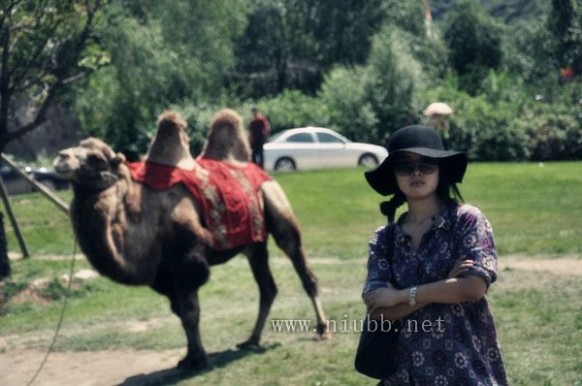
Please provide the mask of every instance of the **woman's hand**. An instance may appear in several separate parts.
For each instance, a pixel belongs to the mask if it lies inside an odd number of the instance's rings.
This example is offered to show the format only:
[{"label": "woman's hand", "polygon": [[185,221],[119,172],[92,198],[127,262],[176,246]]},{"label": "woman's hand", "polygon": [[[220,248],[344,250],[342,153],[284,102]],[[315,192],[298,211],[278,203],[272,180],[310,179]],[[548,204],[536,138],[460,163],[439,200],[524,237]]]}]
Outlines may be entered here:
[{"label": "woman's hand", "polygon": [[447,277],[447,279],[455,278],[470,268],[474,265],[474,261],[472,260],[466,260],[460,259],[456,261],[454,266],[449,273]]},{"label": "woman's hand", "polygon": [[392,307],[398,304],[403,303],[407,301],[407,295],[401,290],[394,289],[392,286],[387,288],[381,288],[374,290],[370,292],[364,297],[364,301],[368,309],[368,313],[375,313],[378,309]]}]

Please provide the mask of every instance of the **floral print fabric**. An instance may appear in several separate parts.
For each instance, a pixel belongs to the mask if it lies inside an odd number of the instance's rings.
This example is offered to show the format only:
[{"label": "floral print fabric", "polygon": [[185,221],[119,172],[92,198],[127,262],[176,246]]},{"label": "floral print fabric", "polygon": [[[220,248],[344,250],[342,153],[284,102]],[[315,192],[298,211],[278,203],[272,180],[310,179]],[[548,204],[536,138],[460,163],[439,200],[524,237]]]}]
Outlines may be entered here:
[{"label": "floral print fabric", "polygon": [[[403,319],[398,326],[400,333],[397,370],[393,376],[385,381],[385,385],[506,385],[507,381],[497,339],[494,322],[487,300],[484,296],[479,302],[454,304],[430,304]],[[465,204],[461,205],[452,204],[443,208],[433,222],[433,226],[424,236],[417,251],[412,248],[409,235],[404,234],[401,224],[404,214],[394,226],[394,248],[392,257],[393,267],[389,267],[386,257],[388,227],[382,227],[376,230],[369,244],[368,276],[364,286],[363,294],[378,288],[390,285],[401,289],[445,279],[458,259],[469,259],[474,261],[474,266],[463,275],[478,275],[489,285],[497,279],[497,257],[492,230],[489,222],[477,207]]]}]

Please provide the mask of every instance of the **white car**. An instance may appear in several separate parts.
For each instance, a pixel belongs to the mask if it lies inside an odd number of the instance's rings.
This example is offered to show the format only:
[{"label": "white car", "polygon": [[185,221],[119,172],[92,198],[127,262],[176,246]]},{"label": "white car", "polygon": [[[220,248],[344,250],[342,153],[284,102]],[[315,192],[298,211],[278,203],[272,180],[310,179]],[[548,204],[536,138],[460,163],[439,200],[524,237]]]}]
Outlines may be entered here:
[{"label": "white car", "polygon": [[288,171],[321,168],[351,167],[362,166],[369,168],[375,167],[387,157],[388,153],[384,147],[370,144],[353,142],[334,131],[326,128],[312,127],[305,127],[286,130],[272,135],[264,146],[264,168],[269,171]]}]

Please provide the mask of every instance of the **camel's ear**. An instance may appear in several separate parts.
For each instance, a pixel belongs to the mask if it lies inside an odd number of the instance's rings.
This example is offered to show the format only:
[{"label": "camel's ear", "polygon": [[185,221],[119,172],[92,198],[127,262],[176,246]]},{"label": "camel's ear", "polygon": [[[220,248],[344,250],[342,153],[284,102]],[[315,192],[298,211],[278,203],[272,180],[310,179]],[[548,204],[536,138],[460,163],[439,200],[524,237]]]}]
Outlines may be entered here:
[{"label": "camel's ear", "polygon": [[121,153],[116,153],[116,155],[112,158],[110,162],[111,166],[116,167],[120,164],[124,163],[126,161],[126,157]]}]

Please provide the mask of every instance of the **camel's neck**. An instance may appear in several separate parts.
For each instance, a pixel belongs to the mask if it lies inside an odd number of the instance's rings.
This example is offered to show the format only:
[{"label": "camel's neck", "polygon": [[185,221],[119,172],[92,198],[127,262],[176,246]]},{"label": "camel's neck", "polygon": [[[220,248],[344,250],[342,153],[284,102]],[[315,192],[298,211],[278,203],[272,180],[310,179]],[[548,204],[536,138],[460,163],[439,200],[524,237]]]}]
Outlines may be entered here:
[{"label": "camel's neck", "polygon": [[97,195],[112,186],[112,183],[100,182],[94,182],[92,183],[83,184],[81,183],[73,184],[72,187],[75,197],[81,197],[85,198],[85,197]]},{"label": "camel's neck", "polygon": [[128,171],[124,172],[122,168],[125,166],[121,165],[117,170],[109,171],[103,171],[96,173],[80,173],[72,183],[75,196],[83,197],[89,195],[97,194],[109,188],[118,182],[123,176],[128,174]]},{"label": "camel's neck", "polygon": [[127,209],[126,198],[129,190],[127,185],[128,181],[121,178],[117,183],[104,190],[97,192],[87,192],[83,187],[75,186],[74,191],[74,199],[71,205],[71,218],[78,242],[83,252],[94,267],[103,275],[108,277],[117,282],[128,284],[142,284],[142,278],[136,275],[136,266],[127,260],[127,247],[125,239],[125,233],[128,221],[126,213]]}]

